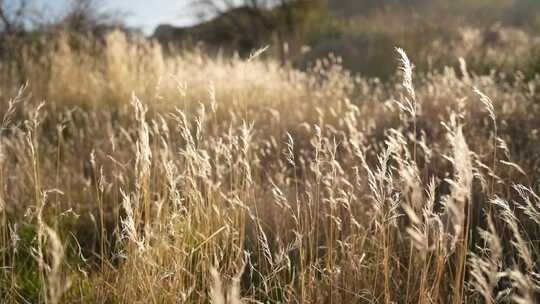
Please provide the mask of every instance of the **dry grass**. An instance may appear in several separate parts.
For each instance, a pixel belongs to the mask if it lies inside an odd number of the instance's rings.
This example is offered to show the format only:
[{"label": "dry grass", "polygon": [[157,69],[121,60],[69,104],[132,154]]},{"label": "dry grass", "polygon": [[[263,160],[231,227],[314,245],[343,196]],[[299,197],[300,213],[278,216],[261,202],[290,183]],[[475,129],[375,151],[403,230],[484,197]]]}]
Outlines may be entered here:
[{"label": "dry grass", "polygon": [[512,83],[469,73],[463,61],[459,72],[452,69],[426,75],[416,75],[403,49],[397,51],[403,82],[382,84],[375,80],[351,77],[332,56],[304,73],[271,60],[210,58],[196,52],[164,58],[158,46],[113,34],[98,55],[82,48],[75,51],[62,38],[48,54],[25,61],[30,86],[22,90],[9,81],[10,66],[2,65],[2,127],[0,135],[0,166],[1,248],[0,295],[6,303],[444,303],[536,303],[539,288],[538,245],[540,218],[540,198],[537,193],[540,171],[538,106],[535,81],[525,82],[518,76]]}]

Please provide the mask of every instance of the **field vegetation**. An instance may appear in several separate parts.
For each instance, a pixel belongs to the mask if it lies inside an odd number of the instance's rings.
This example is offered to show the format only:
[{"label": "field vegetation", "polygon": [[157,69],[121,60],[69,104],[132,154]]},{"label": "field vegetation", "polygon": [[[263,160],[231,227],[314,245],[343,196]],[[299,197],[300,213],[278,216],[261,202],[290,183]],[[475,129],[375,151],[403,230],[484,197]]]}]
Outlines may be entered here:
[{"label": "field vegetation", "polygon": [[[395,47],[386,60],[394,66],[394,74],[385,81],[353,74],[343,67],[341,57],[330,55],[301,70],[265,54],[265,49],[254,50],[250,56],[211,56],[196,48],[165,55],[159,43],[113,31],[102,39],[79,39],[67,33],[21,48],[17,60],[4,60],[0,65],[0,296],[4,303],[477,303],[537,303],[540,289],[540,158],[539,77],[517,71],[469,69],[466,58],[436,69],[415,69],[416,58]],[[493,50],[490,58],[502,58]]]}]

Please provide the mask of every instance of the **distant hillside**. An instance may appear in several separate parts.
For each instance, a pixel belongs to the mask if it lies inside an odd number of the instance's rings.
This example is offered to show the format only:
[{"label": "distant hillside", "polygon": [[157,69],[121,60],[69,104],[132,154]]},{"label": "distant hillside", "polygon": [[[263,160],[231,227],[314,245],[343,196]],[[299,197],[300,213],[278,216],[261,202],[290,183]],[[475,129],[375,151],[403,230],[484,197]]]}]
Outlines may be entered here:
[{"label": "distant hillside", "polygon": [[[446,0],[321,0],[324,4],[324,14],[340,22],[344,19],[369,18],[373,19],[388,18],[393,15],[405,15],[433,21],[441,17],[445,19],[452,18],[460,20],[468,20],[478,24],[498,22],[510,25],[540,27],[540,0],[454,0],[450,1]],[[164,24],[157,27],[153,36],[160,41],[168,43],[182,41],[189,39],[196,41],[202,41],[211,45],[233,44],[232,45],[248,46],[252,44],[249,40],[268,38],[270,29],[264,29],[264,24],[253,24],[253,20],[257,20],[253,9],[247,6],[243,6],[226,12],[208,21],[189,27],[180,27]],[[276,14],[272,10],[265,13],[269,15]],[[310,1],[297,1],[305,4],[309,5]],[[392,24],[392,20],[379,20],[383,22],[388,21]]]},{"label": "distant hillside", "polygon": [[[386,59],[394,54],[394,46],[402,46],[416,60],[417,68],[426,70],[456,63],[457,57],[447,53],[458,54],[471,62],[470,67],[486,73],[490,68],[511,69],[524,69],[523,60],[507,59],[503,48],[520,48],[524,58],[530,57],[533,62],[537,53],[534,38],[540,30],[540,1],[536,0],[335,0],[306,1],[300,0],[293,3],[299,6],[294,10],[293,23],[284,28],[281,23],[268,24],[279,12],[280,6],[268,11],[258,11],[246,6],[233,9],[217,16],[213,19],[194,26],[181,28],[168,25],[160,25],[152,36],[164,45],[191,46],[200,41],[210,48],[246,54],[263,45],[270,44],[274,55],[282,55],[281,45],[287,42],[288,60],[298,67],[305,68],[318,59],[331,53],[342,57],[344,66],[351,71],[374,77],[385,78],[395,73],[395,64]],[[488,54],[500,54],[499,58],[490,58],[471,51],[473,47],[481,48]]]}]

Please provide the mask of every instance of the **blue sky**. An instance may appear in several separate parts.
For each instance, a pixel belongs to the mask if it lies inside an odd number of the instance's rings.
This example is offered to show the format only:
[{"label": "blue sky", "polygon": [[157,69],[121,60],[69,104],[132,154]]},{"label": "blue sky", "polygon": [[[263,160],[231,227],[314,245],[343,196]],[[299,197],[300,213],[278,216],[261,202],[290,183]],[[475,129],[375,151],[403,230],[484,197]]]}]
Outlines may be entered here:
[{"label": "blue sky", "polygon": [[[118,10],[126,13],[125,21],[130,26],[141,28],[147,34],[152,33],[156,26],[163,23],[178,25],[189,25],[197,22],[197,18],[194,11],[189,6],[192,0],[101,0],[101,3],[105,4],[106,9]],[[56,16],[60,14],[63,7],[70,3],[70,0],[33,0],[35,6],[39,8],[42,12]],[[18,0],[7,0],[9,1],[16,1]]]}]

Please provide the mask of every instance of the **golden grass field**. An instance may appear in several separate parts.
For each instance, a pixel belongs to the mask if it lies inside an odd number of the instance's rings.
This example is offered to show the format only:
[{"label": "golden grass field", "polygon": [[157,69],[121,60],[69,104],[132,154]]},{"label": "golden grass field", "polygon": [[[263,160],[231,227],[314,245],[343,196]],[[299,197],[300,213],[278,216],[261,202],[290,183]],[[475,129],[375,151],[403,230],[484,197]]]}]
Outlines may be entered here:
[{"label": "golden grass field", "polygon": [[[330,56],[302,72],[256,52],[248,59],[207,56],[196,50],[165,56],[158,45],[145,41],[134,41],[117,32],[107,36],[106,46],[96,52],[91,45],[75,48],[61,39],[38,57],[29,52],[22,65],[0,64],[0,223],[0,296],[4,303],[422,303],[537,303],[540,285],[540,187],[540,113],[537,88],[540,80],[513,75],[478,75],[468,71],[467,64],[418,74],[402,49],[395,51],[396,77],[388,83],[352,75],[341,67],[340,59]],[[21,88],[21,74],[28,83]]]}]

